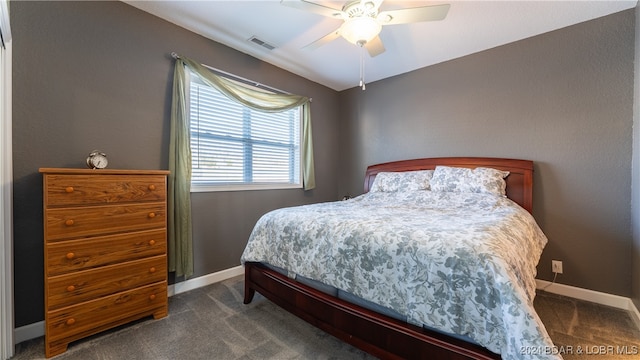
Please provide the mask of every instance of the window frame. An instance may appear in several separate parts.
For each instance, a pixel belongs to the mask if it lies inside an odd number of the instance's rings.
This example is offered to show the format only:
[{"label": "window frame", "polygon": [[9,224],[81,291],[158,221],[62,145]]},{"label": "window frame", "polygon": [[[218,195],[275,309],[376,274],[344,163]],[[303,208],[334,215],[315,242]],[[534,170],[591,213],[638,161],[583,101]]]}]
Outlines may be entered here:
[{"label": "window frame", "polygon": [[[199,192],[240,191],[263,190],[298,189],[303,188],[303,175],[302,154],[303,132],[302,116],[303,106],[298,106],[299,113],[298,120],[298,141],[297,158],[298,156],[297,169],[293,170],[298,172],[298,183],[247,183],[235,184],[231,183],[219,184],[211,184],[193,183],[193,179],[190,180],[190,192],[195,193]],[[245,86],[250,86],[260,90],[275,93],[285,93],[281,91],[238,77],[225,73],[218,73],[212,69],[208,69],[218,75],[239,83]],[[185,90],[188,101],[186,102],[187,112],[189,119],[190,129],[191,127],[191,86],[192,76],[198,76],[189,71],[185,71],[186,81],[188,85]],[[192,138],[191,131],[189,131],[190,144]],[[193,152],[192,154],[191,164],[193,165]],[[246,110],[247,106],[241,105]],[[252,109],[248,108],[252,111],[258,111]]]}]

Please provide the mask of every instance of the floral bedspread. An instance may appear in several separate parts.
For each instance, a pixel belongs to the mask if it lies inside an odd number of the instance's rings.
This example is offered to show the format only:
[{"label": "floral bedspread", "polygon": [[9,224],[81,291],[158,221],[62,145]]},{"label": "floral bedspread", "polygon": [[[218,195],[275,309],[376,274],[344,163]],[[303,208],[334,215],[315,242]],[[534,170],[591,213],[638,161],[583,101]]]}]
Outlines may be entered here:
[{"label": "floral bedspread", "polygon": [[547,239],[529,213],[507,198],[486,194],[425,191],[367,193],[351,200],[284,208],[265,214],[257,223],[241,258],[242,262],[265,262],[335,287],[394,310],[408,318],[409,322],[468,337],[506,359],[561,359],[553,350],[553,344],[533,307],[536,267]]}]

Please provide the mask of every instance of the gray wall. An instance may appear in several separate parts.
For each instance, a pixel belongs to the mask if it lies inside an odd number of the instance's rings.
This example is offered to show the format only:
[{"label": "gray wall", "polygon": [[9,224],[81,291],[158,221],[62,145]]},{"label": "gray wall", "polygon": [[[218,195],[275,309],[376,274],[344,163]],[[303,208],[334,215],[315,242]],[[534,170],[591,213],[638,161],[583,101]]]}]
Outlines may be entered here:
[{"label": "gray wall", "polygon": [[255,221],[266,211],[279,207],[337,199],[337,171],[338,93],[329,89],[204,38],[121,2],[33,2],[13,1],[10,6],[13,35],[13,105],[15,301],[15,321],[17,327],[43,320],[43,267],[42,182],[38,167],[84,167],[84,159],[92,149],[101,149],[107,153],[111,168],[138,169],[166,169],[168,165],[169,118],[173,64],[169,54],[174,51],[220,69],[291,92],[312,97],[313,136],[317,148],[315,161],[317,188],[306,193],[302,190],[260,191],[192,194],[195,270],[195,277],[240,265],[240,256]]},{"label": "gray wall", "polygon": [[539,278],[551,280],[551,258],[564,261],[564,273],[557,282],[624,296],[631,296],[631,256],[632,242],[630,209],[634,66],[634,9],[612,15],[367,85],[366,92],[356,88],[341,93],[341,106],[344,126],[341,136],[341,164],[340,193],[359,194],[362,190],[363,172],[367,165],[400,159],[446,156],[480,156],[530,159],[535,162],[534,189],[534,215],[549,239],[538,269]]}]

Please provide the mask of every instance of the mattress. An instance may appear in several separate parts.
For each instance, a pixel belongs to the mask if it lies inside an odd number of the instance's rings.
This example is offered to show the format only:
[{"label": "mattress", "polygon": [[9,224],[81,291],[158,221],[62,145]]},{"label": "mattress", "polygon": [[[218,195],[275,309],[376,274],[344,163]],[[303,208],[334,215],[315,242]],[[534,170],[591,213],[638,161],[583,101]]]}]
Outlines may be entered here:
[{"label": "mattress", "polygon": [[[337,298],[341,299],[350,303],[400,321],[407,322],[407,317],[394,310],[361,298],[355,295],[345,291],[296,274],[290,272],[285,269],[280,268],[264,262],[263,265],[270,269],[288,277],[312,288]],[[435,331],[443,334],[452,337],[471,343],[476,344],[474,340],[468,337],[450,333],[447,333],[434,328],[429,327],[423,324],[423,328],[431,331]]]}]

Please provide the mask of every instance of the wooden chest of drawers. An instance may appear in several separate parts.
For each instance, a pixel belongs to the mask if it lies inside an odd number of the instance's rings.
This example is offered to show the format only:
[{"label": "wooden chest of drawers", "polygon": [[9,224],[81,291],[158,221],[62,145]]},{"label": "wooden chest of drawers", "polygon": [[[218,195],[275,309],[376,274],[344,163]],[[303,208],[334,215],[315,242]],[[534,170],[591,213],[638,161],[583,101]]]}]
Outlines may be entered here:
[{"label": "wooden chest of drawers", "polygon": [[45,313],[45,356],[50,357],[64,352],[70,342],[131,321],[151,315],[156,319],[164,317],[168,314],[166,238],[167,224],[166,215],[167,171],[100,170],[40,168],[43,175],[44,205]]}]

